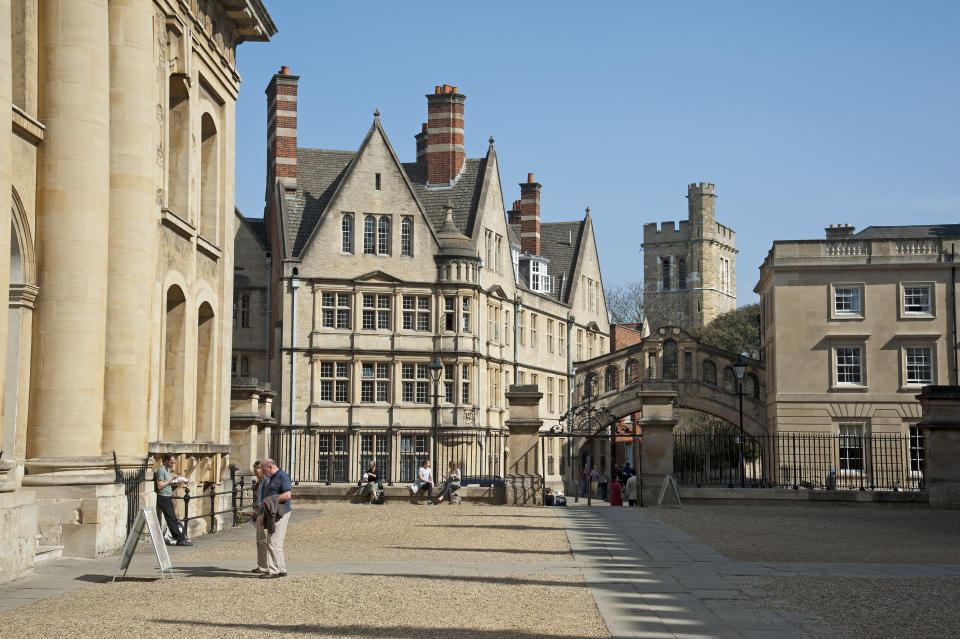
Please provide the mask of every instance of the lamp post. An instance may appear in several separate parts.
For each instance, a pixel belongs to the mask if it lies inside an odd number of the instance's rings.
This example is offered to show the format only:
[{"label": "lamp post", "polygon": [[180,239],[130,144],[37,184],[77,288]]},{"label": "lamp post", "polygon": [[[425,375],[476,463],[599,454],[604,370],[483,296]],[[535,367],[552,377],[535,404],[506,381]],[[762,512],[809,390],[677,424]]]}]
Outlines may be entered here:
[{"label": "lamp post", "polygon": [[741,482],[741,488],[745,487],[745,481],[744,476],[745,472],[744,461],[744,440],[743,417],[743,389],[742,385],[747,365],[743,358],[741,353],[733,365],[734,372],[738,383],[739,409],[739,426],[740,430],[739,441],[739,458]]},{"label": "lamp post", "polygon": [[428,367],[433,383],[433,412],[432,421],[433,435],[432,458],[432,464],[434,468],[438,468],[437,456],[438,452],[439,420],[439,382],[444,366],[436,355]]}]

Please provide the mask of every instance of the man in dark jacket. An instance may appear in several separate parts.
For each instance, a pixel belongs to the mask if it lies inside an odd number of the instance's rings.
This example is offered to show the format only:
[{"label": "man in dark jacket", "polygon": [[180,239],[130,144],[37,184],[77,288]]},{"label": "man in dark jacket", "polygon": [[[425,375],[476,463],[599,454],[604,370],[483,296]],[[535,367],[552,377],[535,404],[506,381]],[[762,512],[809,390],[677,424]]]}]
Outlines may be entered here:
[{"label": "man in dark jacket", "polygon": [[[275,520],[273,533],[262,521],[267,542],[267,564],[268,572],[260,576],[261,580],[287,576],[283,547],[286,530],[290,517],[291,510],[290,503],[292,487],[292,483],[288,474],[277,466],[274,460],[268,458],[261,461],[261,468],[265,477],[266,484],[262,494],[265,506],[267,498],[275,495],[280,506],[277,514],[282,515]],[[266,507],[260,519],[267,516]]]}]

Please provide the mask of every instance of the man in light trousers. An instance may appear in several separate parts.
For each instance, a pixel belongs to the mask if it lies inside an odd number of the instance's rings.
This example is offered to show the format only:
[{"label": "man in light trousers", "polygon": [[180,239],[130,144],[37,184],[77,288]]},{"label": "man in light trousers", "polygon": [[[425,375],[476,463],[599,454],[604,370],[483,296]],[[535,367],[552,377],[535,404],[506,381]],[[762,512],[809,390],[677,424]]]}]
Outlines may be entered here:
[{"label": "man in light trousers", "polygon": [[[267,572],[259,576],[262,580],[283,577],[287,575],[283,550],[283,544],[288,523],[290,519],[291,508],[290,504],[292,485],[289,475],[277,466],[274,460],[268,458],[261,461],[261,469],[265,477],[266,485],[262,493],[263,500],[273,495],[277,495],[283,515],[275,523],[274,532],[270,532],[267,526],[261,521],[259,525],[265,528],[264,532],[267,544]],[[268,512],[264,511],[261,517],[268,516]]]}]

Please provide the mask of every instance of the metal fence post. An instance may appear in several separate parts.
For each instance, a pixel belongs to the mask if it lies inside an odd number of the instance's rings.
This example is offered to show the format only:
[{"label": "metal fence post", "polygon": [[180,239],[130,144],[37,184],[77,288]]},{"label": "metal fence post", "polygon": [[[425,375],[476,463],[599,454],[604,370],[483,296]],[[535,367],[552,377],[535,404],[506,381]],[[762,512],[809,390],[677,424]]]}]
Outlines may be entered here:
[{"label": "metal fence post", "polygon": [[216,485],[211,483],[210,490],[210,533],[216,532],[216,506],[215,502],[216,496]]},{"label": "metal fence post", "polygon": [[187,523],[189,520],[189,507],[191,498],[190,491],[189,487],[185,487],[184,504],[184,528],[183,532],[185,536],[187,531],[186,532]]}]

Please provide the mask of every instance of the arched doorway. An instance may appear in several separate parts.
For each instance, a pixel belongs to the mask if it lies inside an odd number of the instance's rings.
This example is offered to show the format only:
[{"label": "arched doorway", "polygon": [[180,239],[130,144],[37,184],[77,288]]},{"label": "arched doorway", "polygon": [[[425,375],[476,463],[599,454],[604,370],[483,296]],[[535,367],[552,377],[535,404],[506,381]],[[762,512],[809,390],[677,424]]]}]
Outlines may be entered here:
[{"label": "arched doorway", "polygon": [[183,437],[183,425],[185,342],[186,301],[184,293],[180,287],[173,285],[168,290],[166,295],[164,331],[164,368],[161,436],[163,441],[181,441]]}]

